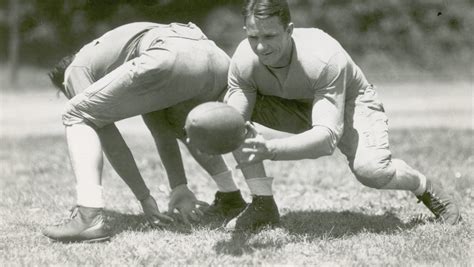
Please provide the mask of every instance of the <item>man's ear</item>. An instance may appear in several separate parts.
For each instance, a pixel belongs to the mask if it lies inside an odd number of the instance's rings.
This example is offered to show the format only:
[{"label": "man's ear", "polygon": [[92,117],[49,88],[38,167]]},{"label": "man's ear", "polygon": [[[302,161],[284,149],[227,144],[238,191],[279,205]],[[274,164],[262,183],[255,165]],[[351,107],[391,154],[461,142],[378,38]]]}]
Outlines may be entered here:
[{"label": "man's ear", "polygon": [[287,30],[286,30],[289,35],[291,36],[293,32],[294,26],[294,25],[291,21],[289,24],[288,22]]}]

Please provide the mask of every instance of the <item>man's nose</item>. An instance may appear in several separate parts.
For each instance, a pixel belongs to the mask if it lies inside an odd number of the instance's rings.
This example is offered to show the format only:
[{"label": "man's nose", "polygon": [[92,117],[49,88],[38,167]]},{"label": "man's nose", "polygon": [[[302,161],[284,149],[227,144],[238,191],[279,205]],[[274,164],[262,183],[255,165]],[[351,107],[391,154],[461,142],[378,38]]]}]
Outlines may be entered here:
[{"label": "man's nose", "polygon": [[267,46],[267,45],[262,42],[258,42],[257,47],[256,47],[258,52],[264,52],[266,50]]}]

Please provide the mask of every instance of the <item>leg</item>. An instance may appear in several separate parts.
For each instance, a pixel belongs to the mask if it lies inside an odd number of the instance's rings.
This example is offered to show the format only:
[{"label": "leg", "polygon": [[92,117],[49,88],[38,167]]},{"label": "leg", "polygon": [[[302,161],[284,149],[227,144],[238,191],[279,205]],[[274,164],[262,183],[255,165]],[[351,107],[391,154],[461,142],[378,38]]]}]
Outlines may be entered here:
[{"label": "leg", "polygon": [[103,163],[102,151],[100,141],[98,136],[94,129],[87,125],[83,124],[74,124],[76,125],[66,127],[66,134],[72,167],[76,177],[77,185],[77,206],[72,212],[70,221],[60,225],[48,227],[43,230],[43,234],[55,240],[65,242],[74,242],[78,241],[93,242],[104,241],[110,239],[110,234],[105,228],[102,211],[104,205],[102,196],[101,175]]},{"label": "leg", "polygon": [[[180,103],[172,107],[168,108],[164,111],[165,120],[167,121],[175,135],[179,139],[184,143],[185,143],[189,151],[194,158],[206,171],[210,176],[214,178],[219,175],[230,171],[222,156],[215,156],[204,154],[186,142],[186,134],[184,130],[184,126],[187,115],[194,107],[204,102],[209,99],[203,99],[199,100],[191,100]],[[223,184],[220,188],[219,180],[215,180],[220,190],[224,192],[235,191],[237,188],[233,181],[232,176],[226,176],[218,178],[227,178],[228,181],[221,181],[227,184],[227,186]],[[218,94],[214,94],[210,99],[218,98]]]},{"label": "leg", "polygon": [[[151,73],[155,77],[163,73],[158,70],[161,65],[165,68],[169,62],[158,60],[157,52],[153,52],[152,56],[141,57],[128,62],[113,71],[96,82],[92,83],[86,77],[91,77],[84,68],[72,68],[67,78],[68,84],[79,88],[73,88],[75,93],[84,87],[84,91],[74,96],[67,104],[63,115],[72,166],[77,182],[77,207],[71,220],[61,225],[44,229],[44,234],[53,239],[61,241],[75,241],[100,240],[110,237],[103,227],[102,209],[104,205],[102,197],[101,176],[103,159],[100,139],[96,129],[107,125],[123,118],[129,117],[168,105],[166,90],[161,88],[162,84],[158,82],[154,84],[149,77]],[[166,59],[170,56],[166,54],[162,56]],[[106,147],[110,148],[109,143],[105,143]]]},{"label": "leg", "polygon": [[[266,96],[258,95],[251,121],[257,122],[257,129],[262,132],[266,138],[270,139],[303,132],[311,128],[311,104],[304,103],[272,96]],[[260,178],[267,177],[263,163],[259,163],[241,168],[243,174],[247,181]],[[264,187],[263,182],[260,189],[254,188],[258,191],[256,195],[272,195],[271,188],[271,180],[269,185]],[[244,154],[237,150],[233,154],[238,164],[242,162]],[[249,185],[252,191],[252,186]]]},{"label": "leg", "polygon": [[[299,133],[311,128],[311,105],[299,102],[271,96],[258,96],[251,121],[257,122],[259,130],[268,138],[275,138],[279,136]],[[279,221],[279,212],[273,197],[272,186],[272,182],[273,178],[267,176],[263,163],[258,163],[251,165],[243,166],[241,170],[245,178],[253,197],[252,203],[238,216],[235,222],[235,229],[238,230],[250,229],[254,230],[262,226],[269,225],[276,225]],[[237,150],[232,152],[238,164],[242,163],[246,155]]]},{"label": "leg", "polygon": [[185,141],[186,136],[183,130],[185,120],[187,115],[191,109],[198,105],[202,101],[186,101],[165,110],[165,116],[177,138],[181,139],[186,145],[189,151],[194,158],[212,178],[215,182],[218,188],[218,192],[216,192],[214,201],[210,206],[201,208],[205,216],[202,218],[201,223],[214,227],[218,227],[236,216],[245,208],[246,204],[241,194],[234,181],[233,176],[224,159],[221,155],[208,155],[202,153]]},{"label": "leg", "polygon": [[[86,124],[76,124],[71,126],[66,126],[66,134],[70,158],[73,170],[75,174],[78,192],[77,204],[86,207],[103,208],[104,205],[101,193],[101,189],[103,160],[101,144],[96,131]],[[92,192],[87,193],[88,188],[93,189]]]},{"label": "leg", "polygon": [[372,88],[368,88],[363,96],[359,96],[354,103],[350,103],[346,105],[345,131],[339,144],[339,147],[346,156],[349,162],[349,166],[358,180],[366,186],[378,189],[408,190],[413,192],[435,215],[444,221],[451,224],[457,223],[460,219],[459,210],[450,197],[439,186],[430,181],[420,172],[412,168],[402,160],[396,159],[392,159],[388,140],[388,128],[387,119],[382,105],[378,100],[375,92]]}]

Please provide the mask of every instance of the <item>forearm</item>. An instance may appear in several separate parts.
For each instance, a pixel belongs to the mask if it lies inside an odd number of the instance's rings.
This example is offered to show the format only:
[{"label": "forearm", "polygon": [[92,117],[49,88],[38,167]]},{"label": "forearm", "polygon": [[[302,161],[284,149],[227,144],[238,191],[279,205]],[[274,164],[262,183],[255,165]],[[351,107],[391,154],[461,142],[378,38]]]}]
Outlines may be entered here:
[{"label": "forearm", "polygon": [[176,137],[176,135],[172,127],[168,121],[165,110],[161,110],[142,115],[143,119],[151,134],[154,140],[163,165],[167,174],[168,179],[170,186],[172,189],[179,185],[187,183],[186,179],[180,151]]},{"label": "forearm", "polygon": [[266,142],[269,150],[273,156],[271,160],[289,160],[310,159],[314,159],[323,156],[331,155],[335,150],[337,139],[333,133],[328,128],[321,126],[316,126],[305,132],[288,137],[279,139],[273,139]]},{"label": "forearm", "polygon": [[172,189],[179,185],[187,183],[181,155],[179,148],[178,143],[175,137],[167,137],[161,136],[158,138],[154,138],[157,144],[157,148],[162,162],[167,174],[168,178],[169,184]]},{"label": "forearm", "polygon": [[131,152],[119,131],[113,123],[98,130],[98,132],[104,152],[110,163],[117,173],[128,186],[138,200],[142,200],[149,196],[150,192],[141,175]]}]

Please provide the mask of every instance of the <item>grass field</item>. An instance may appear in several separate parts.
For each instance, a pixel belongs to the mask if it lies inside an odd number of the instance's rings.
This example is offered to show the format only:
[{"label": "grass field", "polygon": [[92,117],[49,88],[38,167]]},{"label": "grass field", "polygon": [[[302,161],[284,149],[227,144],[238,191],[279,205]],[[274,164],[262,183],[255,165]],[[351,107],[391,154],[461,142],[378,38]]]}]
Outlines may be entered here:
[{"label": "grass field", "polygon": [[[41,235],[41,228],[64,219],[75,200],[74,181],[67,156],[66,146],[59,118],[64,99],[56,97],[52,91],[22,90],[18,93],[2,92],[0,102],[0,265],[116,265],[125,266],[148,265],[334,265],[398,265],[473,266],[474,176],[472,83],[427,83],[389,84],[379,85],[379,92],[385,104],[392,128],[390,140],[394,156],[405,160],[431,178],[440,181],[461,205],[464,223],[454,226],[446,226],[432,222],[430,213],[408,192],[375,190],[364,187],[355,180],[340,154],[315,160],[267,163],[269,173],[275,176],[274,189],[282,218],[281,228],[262,231],[256,235],[233,234],[228,232],[203,228],[187,229],[179,225],[162,230],[150,228],[141,214],[140,206],[124,183],[119,179],[108,164],[104,171],[104,182],[107,220],[115,235],[110,242],[98,244],[68,244],[54,243]],[[151,140],[138,119],[132,119],[120,123],[143,174],[162,211],[166,207],[168,196],[166,177]],[[184,158],[190,187],[201,200],[212,201],[216,187],[185,151]],[[236,179],[246,199],[250,200],[249,192],[239,172]],[[233,159],[226,156],[230,165],[235,165]]]}]

